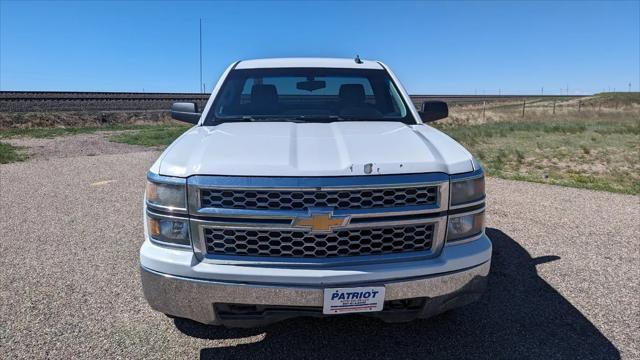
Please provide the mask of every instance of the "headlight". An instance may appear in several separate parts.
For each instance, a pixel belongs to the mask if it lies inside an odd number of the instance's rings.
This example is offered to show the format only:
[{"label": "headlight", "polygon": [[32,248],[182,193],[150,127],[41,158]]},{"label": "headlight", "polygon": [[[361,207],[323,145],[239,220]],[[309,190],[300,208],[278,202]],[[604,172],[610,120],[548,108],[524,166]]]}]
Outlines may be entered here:
[{"label": "headlight", "polygon": [[186,217],[187,212],[186,187],[186,182],[185,178],[168,177],[155,174],[150,172],[147,176],[147,183],[145,195],[147,209],[145,218],[148,236],[153,241],[166,245],[181,247],[190,247],[189,221]]},{"label": "headlight", "polygon": [[447,241],[449,243],[473,237],[481,234],[484,228],[484,210],[473,214],[455,215],[451,215],[448,220]]},{"label": "headlight", "polygon": [[165,210],[172,211],[186,211],[186,186],[183,179],[177,178],[173,179],[150,175],[148,178],[145,196],[148,205],[164,208]]},{"label": "headlight", "polygon": [[188,222],[189,221],[175,218],[166,218],[161,216],[157,216],[147,213],[147,223],[148,233],[152,240],[171,245],[190,246],[190,240],[188,227]]},{"label": "headlight", "polygon": [[452,175],[450,185],[450,208],[455,213],[448,216],[448,220],[446,240],[448,244],[461,243],[468,239],[474,239],[479,237],[484,231],[484,214],[485,188],[484,173],[478,162],[474,158],[474,165],[475,171],[471,173]]},{"label": "headlight", "polygon": [[452,207],[480,201],[485,198],[485,189],[484,174],[480,172],[480,175],[474,178],[458,180],[452,179],[450,189],[451,198],[450,202]]}]

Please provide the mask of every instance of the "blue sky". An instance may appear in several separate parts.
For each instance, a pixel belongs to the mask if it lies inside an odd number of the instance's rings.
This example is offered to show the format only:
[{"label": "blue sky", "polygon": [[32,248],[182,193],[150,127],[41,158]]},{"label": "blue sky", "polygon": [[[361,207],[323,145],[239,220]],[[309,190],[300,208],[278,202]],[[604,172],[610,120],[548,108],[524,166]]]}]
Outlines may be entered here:
[{"label": "blue sky", "polygon": [[393,69],[410,93],[441,94],[539,93],[556,94],[568,86],[571,94],[599,92],[610,89],[627,91],[629,81],[636,92],[640,84],[640,1],[585,2],[581,1],[409,2],[214,2],[126,1],[44,2],[0,0],[0,90],[103,91],[191,92],[199,89],[198,18],[203,17],[204,82],[209,90],[227,65],[238,59],[285,56],[325,56],[352,57],[357,54],[364,58],[382,60]]}]

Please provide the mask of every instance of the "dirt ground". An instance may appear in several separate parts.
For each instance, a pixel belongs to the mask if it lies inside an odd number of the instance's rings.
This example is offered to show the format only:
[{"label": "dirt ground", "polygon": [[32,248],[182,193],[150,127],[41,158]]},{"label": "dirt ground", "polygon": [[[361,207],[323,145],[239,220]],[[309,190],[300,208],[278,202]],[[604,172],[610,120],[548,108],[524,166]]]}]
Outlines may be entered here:
[{"label": "dirt ground", "polygon": [[120,143],[109,141],[110,137],[115,134],[122,133],[122,131],[102,131],[91,134],[82,134],[49,138],[18,138],[4,139],[3,142],[16,146],[23,147],[22,151],[29,156],[30,160],[47,160],[57,158],[66,158],[82,156],[92,156],[162,150],[162,147],[149,147]]}]

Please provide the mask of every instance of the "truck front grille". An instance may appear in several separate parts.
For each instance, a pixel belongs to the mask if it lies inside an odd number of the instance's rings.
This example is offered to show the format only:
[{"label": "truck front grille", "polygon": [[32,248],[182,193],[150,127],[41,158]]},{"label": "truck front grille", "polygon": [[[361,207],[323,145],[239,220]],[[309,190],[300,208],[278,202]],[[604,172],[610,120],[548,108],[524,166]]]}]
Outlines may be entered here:
[{"label": "truck front grille", "polygon": [[414,205],[431,205],[437,202],[438,186],[420,186],[416,187],[332,190],[257,190],[221,189],[200,189],[200,207],[205,208],[220,208],[258,210],[298,210],[317,207],[322,208],[332,208],[336,210],[348,210],[399,207]]},{"label": "truck front grille", "polygon": [[324,258],[350,256],[385,254],[430,250],[432,244],[434,229],[434,224],[408,225],[361,229],[346,229],[330,233],[315,233],[293,230],[231,229],[219,227],[204,227],[203,231],[207,253],[221,255],[252,256],[306,258]]}]

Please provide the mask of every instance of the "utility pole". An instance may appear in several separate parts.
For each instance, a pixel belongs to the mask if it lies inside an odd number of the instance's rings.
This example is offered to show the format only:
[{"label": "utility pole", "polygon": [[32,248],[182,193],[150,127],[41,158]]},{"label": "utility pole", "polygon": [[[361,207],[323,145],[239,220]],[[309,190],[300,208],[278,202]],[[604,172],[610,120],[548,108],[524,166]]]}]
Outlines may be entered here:
[{"label": "utility pole", "polygon": [[629,82],[628,87],[628,92],[631,92],[631,82]]},{"label": "utility pole", "polygon": [[204,93],[203,87],[202,68],[202,20],[200,17],[199,22],[199,45],[200,65],[200,79],[199,83],[200,93]]},{"label": "utility pole", "polygon": [[544,96],[544,87],[542,87],[541,90],[541,95]]}]

